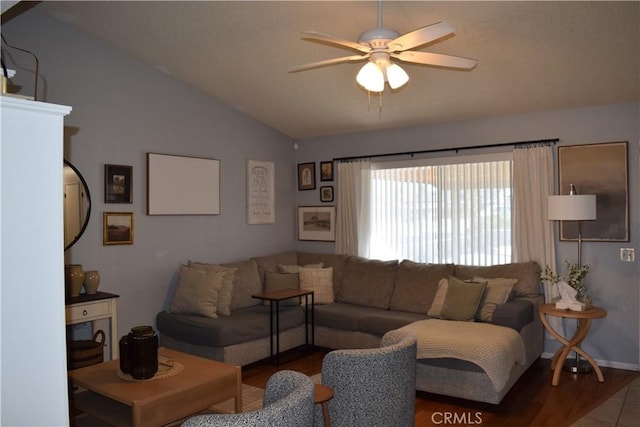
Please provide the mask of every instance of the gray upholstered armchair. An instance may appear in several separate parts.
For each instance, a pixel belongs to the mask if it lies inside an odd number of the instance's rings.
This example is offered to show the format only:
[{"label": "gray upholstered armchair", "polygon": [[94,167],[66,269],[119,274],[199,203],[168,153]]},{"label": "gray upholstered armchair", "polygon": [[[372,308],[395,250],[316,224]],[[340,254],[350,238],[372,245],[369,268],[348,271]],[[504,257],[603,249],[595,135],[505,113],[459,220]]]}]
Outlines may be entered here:
[{"label": "gray upholstered armchair", "polygon": [[263,399],[263,408],[259,410],[237,414],[222,414],[200,415],[189,418],[182,426],[191,427],[216,426],[275,426],[308,427],[313,425],[314,407],[314,386],[312,380],[307,376],[298,372],[286,370],[274,373],[268,380]]},{"label": "gray upholstered armchair", "polygon": [[[327,354],[323,360],[321,379],[322,383],[333,388],[335,397],[328,402],[330,416],[333,427],[369,427],[376,426],[413,427],[415,422],[415,390],[416,338],[408,333],[399,331],[389,331],[382,339],[381,348],[350,350],[334,350]],[[316,426],[323,426],[324,419],[319,406],[316,406],[314,421]]]}]

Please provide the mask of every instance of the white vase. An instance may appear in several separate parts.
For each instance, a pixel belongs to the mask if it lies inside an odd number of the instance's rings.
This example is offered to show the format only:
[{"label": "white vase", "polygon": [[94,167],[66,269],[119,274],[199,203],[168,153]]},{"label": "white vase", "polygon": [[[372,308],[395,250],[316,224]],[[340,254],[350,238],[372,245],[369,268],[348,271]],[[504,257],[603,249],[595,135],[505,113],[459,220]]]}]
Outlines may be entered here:
[{"label": "white vase", "polygon": [[98,271],[93,270],[84,272],[84,287],[87,294],[96,294],[99,285],[100,277]]}]

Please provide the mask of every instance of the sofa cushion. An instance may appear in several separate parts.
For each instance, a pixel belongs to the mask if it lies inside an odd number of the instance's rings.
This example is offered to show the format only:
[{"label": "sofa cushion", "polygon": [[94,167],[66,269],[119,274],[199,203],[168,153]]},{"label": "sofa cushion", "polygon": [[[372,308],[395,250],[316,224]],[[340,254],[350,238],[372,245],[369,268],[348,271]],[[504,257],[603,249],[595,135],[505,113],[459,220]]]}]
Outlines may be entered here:
[{"label": "sofa cushion", "polygon": [[541,269],[537,262],[533,261],[516,263],[488,266],[475,266],[455,265],[455,276],[463,280],[470,279],[474,276],[479,276],[489,278],[512,278],[517,279],[517,283],[515,284],[512,292],[514,297],[526,296],[535,297],[540,294],[540,275]]},{"label": "sofa cushion", "polygon": [[426,319],[428,317],[423,313],[415,313],[399,311],[381,310],[377,310],[377,312],[364,315],[359,319],[358,327],[361,332],[367,333],[382,337],[386,332],[393,330],[398,329],[404,326],[417,321]]},{"label": "sofa cushion", "polygon": [[453,264],[430,264],[418,263],[407,260],[403,260],[398,266],[396,273],[395,282],[389,309],[425,314],[431,305],[435,296],[439,282],[442,278],[446,278],[454,274],[454,268]]},{"label": "sofa cushion", "polygon": [[320,263],[300,265],[288,265],[278,264],[277,268],[280,273],[295,274],[299,274],[303,267],[310,268],[323,268],[324,265],[321,261]]},{"label": "sofa cushion", "polygon": [[303,267],[299,273],[300,283],[300,288],[314,291],[314,304],[330,304],[334,302],[334,297],[332,281],[333,277],[333,270],[331,267],[325,268],[313,268]]},{"label": "sofa cushion", "polygon": [[368,315],[374,315],[381,310],[375,308],[337,302],[337,303],[315,306],[315,325],[335,329],[350,331],[359,331],[359,323],[361,318]]},{"label": "sofa cushion", "polygon": [[231,310],[248,307],[260,304],[260,301],[250,296],[254,294],[261,293],[263,289],[259,275],[256,261],[253,259],[235,263],[221,264],[224,267],[237,269],[234,279],[234,287],[231,304]]},{"label": "sofa cushion", "polygon": [[357,257],[350,257],[346,263],[345,272],[340,290],[336,300],[340,302],[385,309],[389,308],[392,293],[394,288],[397,265],[397,261],[385,261],[373,260]]},{"label": "sofa cushion", "polygon": [[497,306],[504,304],[508,301],[514,285],[517,281],[517,279],[502,278],[486,278],[475,276],[471,279],[475,282],[486,282],[487,286],[480,303],[476,316],[476,320],[487,322],[491,322],[493,315]]},{"label": "sofa cushion", "polygon": [[298,264],[297,251],[289,251],[280,253],[252,258],[256,261],[259,277],[261,282],[264,286],[265,280],[265,272],[278,272],[278,264]]},{"label": "sofa cushion", "polygon": [[475,320],[475,315],[478,309],[480,301],[486,288],[486,282],[482,282],[462,281],[452,276],[448,280],[448,286],[447,291],[440,315],[440,319],[463,321],[471,321]]},{"label": "sofa cushion", "polygon": [[211,318],[217,318],[217,305],[219,290],[221,289],[225,273],[222,271],[215,272],[192,268],[185,266],[181,266],[176,291],[168,311],[172,313],[178,313],[205,316]]},{"label": "sofa cushion", "polygon": [[225,272],[225,274],[222,285],[218,295],[217,313],[220,315],[230,315],[230,310],[234,284],[234,280],[237,269],[235,268],[228,268],[220,266],[220,265],[196,262],[188,261],[188,267],[210,271],[220,271]]},{"label": "sofa cushion", "polygon": [[437,290],[433,300],[427,312],[428,316],[439,318],[443,307],[449,283],[448,278],[443,278],[439,280]]},{"label": "sofa cushion", "polygon": [[[161,334],[165,334],[175,339],[197,345],[217,347],[222,347],[242,343],[270,336],[270,308],[260,305],[234,310],[232,316],[223,316],[216,319],[198,316],[179,314],[174,314],[163,311],[156,316],[156,325]],[[280,307],[280,330],[283,331],[304,324],[304,312],[302,306]]]},{"label": "sofa cushion", "polygon": [[334,296],[338,294],[343,278],[346,261],[349,257],[348,255],[338,254],[309,253],[307,252],[298,252],[298,264],[301,265],[315,264],[322,263],[324,267],[329,267],[333,268],[333,280]]},{"label": "sofa cushion", "polygon": [[[288,274],[265,271],[265,282],[264,291],[268,292],[286,289],[299,289],[299,279],[298,274]],[[295,298],[291,298],[279,302],[279,307],[288,306],[299,305],[300,301]],[[264,305],[268,306],[271,304],[270,301],[264,301]]]},{"label": "sofa cushion", "polygon": [[497,306],[493,314],[491,323],[502,326],[509,327],[518,331],[533,321],[537,313],[534,303],[532,301],[525,299],[514,299],[504,304]]}]

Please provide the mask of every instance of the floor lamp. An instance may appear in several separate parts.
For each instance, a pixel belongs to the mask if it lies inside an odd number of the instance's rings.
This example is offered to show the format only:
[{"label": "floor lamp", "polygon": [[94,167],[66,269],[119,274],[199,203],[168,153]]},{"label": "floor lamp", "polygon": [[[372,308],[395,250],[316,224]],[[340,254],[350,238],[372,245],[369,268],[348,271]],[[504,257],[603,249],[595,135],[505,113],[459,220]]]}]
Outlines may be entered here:
[{"label": "floor lamp", "polygon": [[[551,195],[548,199],[548,219],[560,221],[577,221],[578,231],[578,267],[582,268],[582,242],[581,221],[596,219],[596,195],[578,195],[573,184],[570,184],[570,195]],[[592,370],[591,365],[585,361],[580,359],[579,353],[575,352],[575,360],[568,360],[563,369],[576,373],[588,372]]]}]

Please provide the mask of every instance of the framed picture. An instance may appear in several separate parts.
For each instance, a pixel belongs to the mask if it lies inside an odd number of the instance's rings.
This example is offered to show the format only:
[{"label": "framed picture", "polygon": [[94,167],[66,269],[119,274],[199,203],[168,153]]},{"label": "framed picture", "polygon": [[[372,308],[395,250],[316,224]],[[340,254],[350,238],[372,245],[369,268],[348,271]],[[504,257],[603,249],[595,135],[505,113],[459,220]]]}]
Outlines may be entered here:
[{"label": "framed picture", "polygon": [[103,212],[103,245],[114,245],[133,244],[134,223],[133,212]]},{"label": "framed picture", "polygon": [[[614,142],[585,145],[562,146],[558,147],[558,165],[559,185],[558,194],[569,194],[570,184],[574,185],[578,194],[596,194],[596,221],[581,221],[582,241],[629,241],[629,213],[627,148],[628,142]],[[577,240],[578,232],[578,224],[574,221],[560,221],[560,240],[566,241]]]},{"label": "framed picture", "polygon": [[315,179],[315,162],[308,163],[304,163],[298,164],[298,191],[307,190],[313,190],[316,188]]},{"label": "framed picture", "polygon": [[147,153],[147,215],[220,215],[220,161],[216,159],[152,153]]},{"label": "framed picture", "polygon": [[104,179],[105,183],[104,198],[104,203],[132,203],[132,166],[105,164]]},{"label": "framed picture", "polygon": [[320,189],[320,198],[321,202],[333,202],[334,198],[334,190],[333,186],[321,186]]},{"label": "framed picture", "polygon": [[333,162],[331,161],[327,161],[325,162],[321,162],[320,165],[320,180],[323,181],[332,181],[334,180],[333,171]]},{"label": "framed picture", "polygon": [[247,165],[247,220],[248,224],[266,224],[275,223],[275,177],[274,173],[275,167],[275,163],[271,161],[264,161],[248,160]]},{"label": "framed picture", "polygon": [[300,206],[298,209],[298,240],[319,241],[335,241],[335,231],[336,211],[335,206]]}]

